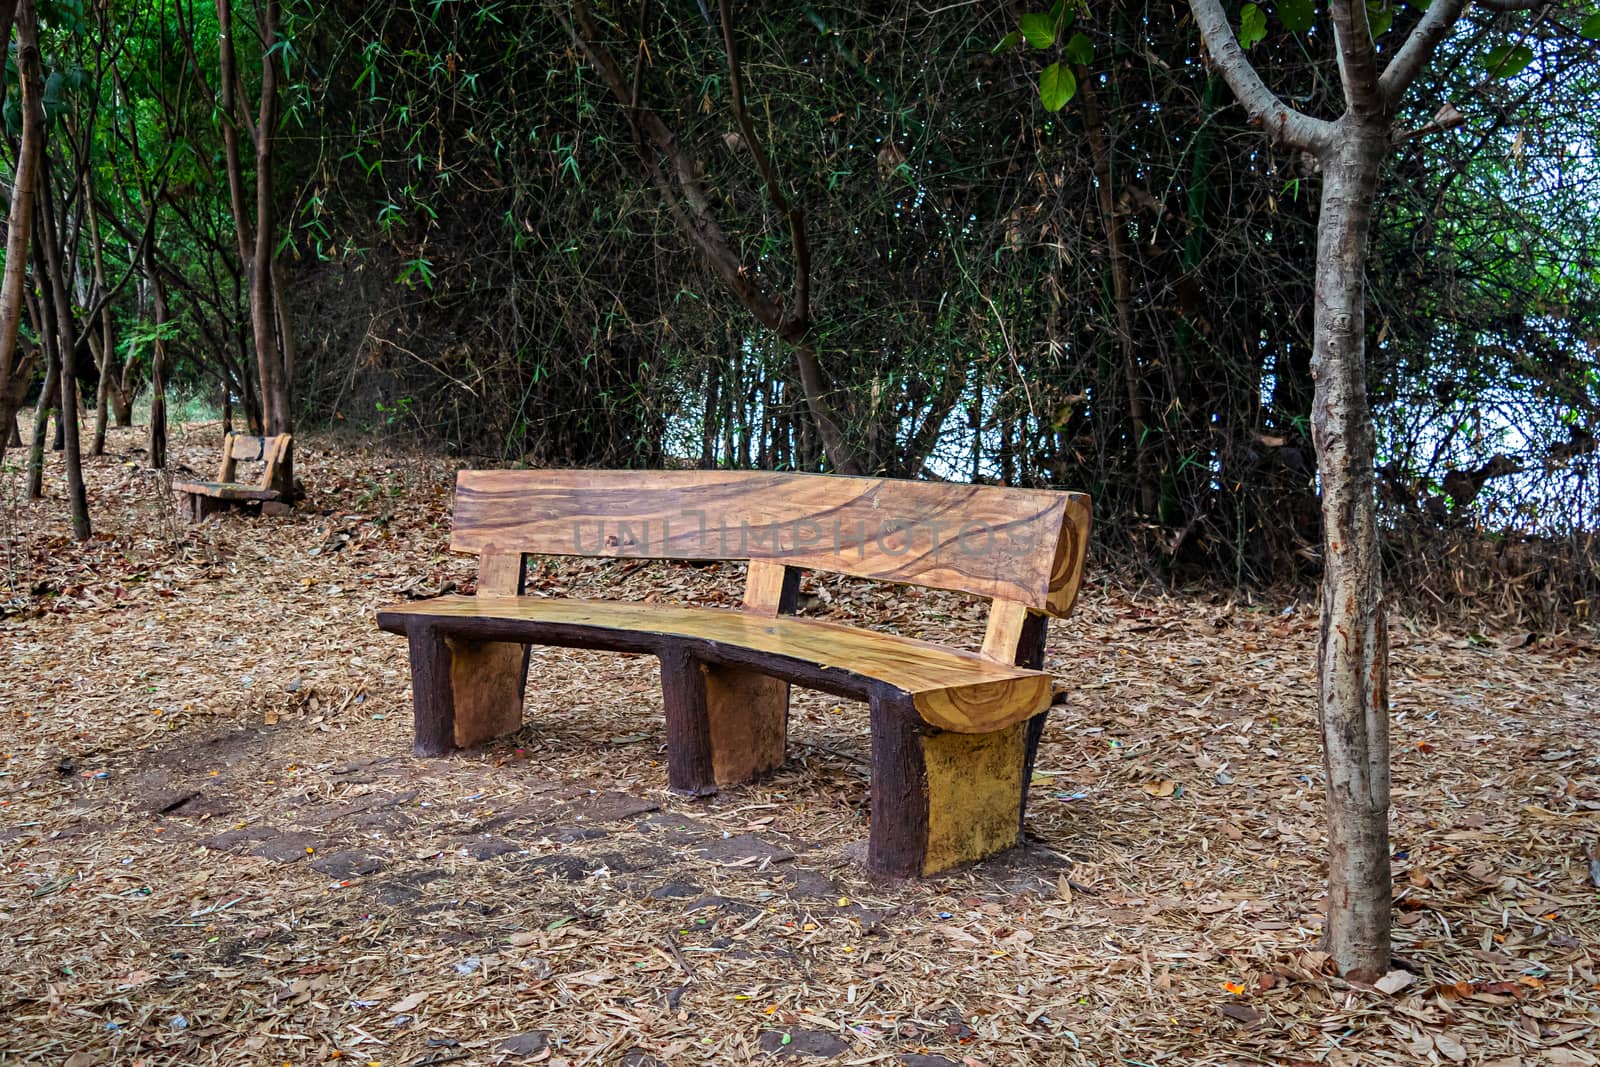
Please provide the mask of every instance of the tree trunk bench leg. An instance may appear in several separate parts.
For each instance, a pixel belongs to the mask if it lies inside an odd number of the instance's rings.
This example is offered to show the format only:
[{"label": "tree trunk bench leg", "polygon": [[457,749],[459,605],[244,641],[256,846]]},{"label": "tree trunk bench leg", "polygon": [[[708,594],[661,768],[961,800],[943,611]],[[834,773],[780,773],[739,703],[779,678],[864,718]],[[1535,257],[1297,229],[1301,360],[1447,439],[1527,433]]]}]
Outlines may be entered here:
[{"label": "tree trunk bench leg", "polygon": [[448,639],[450,654],[450,678],[454,712],[453,744],[461,748],[471,747],[519,729],[522,725],[524,696],[529,660],[529,646],[504,642],[475,641],[453,637]]},{"label": "tree trunk bench leg", "polygon": [[455,748],[455,712],[452,682],[452,653],[447,639],[434,627],[415,626],[408,631],[415,727],[414,754],[420,757],[444,756]]},{"label": "tree trunk bench leg", "polygon": [[746,669],[706,664],[704,670],[714,778],[719,785],[739,783],[781,766],[786,759],[789,683]]},{"label": "tree trunk bench leg", "polygon": [[1019,809],[1019,834],[1025,831],[1024,821],[1027,813],[1031,784],[1038,751],[1049,710],[1049,708],[1022,723],[1025,728],[1023,765],[1021,780],[1021,793]]},{"label": "tree trunk bench leg", "polygon": [[717,792],[710,718],[707,705],[707,680],[705,666],[682,648],[670,647],[659,652],[667,737],[669,786],[675,792],[692,796],[707,796]]},{"label": "tree trunk bench leg", "polygon": [[929,875],[996,854],[1015,845],[1019,837],[1024,797],[1028,722],[1021,722],[991,734],[964,734],[937,730],[924,724],[907,696],[874,698],[871,710],[872,752],[871,818],[867,866],[876,873],[899,878]]}]

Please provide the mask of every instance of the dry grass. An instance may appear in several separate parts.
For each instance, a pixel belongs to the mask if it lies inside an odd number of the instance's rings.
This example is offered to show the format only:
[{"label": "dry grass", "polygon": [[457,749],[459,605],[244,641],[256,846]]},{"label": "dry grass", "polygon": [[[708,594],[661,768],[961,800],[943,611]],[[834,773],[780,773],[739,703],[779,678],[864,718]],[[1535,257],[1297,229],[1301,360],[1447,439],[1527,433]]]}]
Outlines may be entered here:
[{"label": "dry grass", "polygon": [[[1029,824],[1036,843],[1002,860],[923,884],[875,885],[849,859],[866,830],[865,710],[805,693],[795,703],[793,761],[775,778],[698,803],[667,794],[655,665],[647,659],[538,650],[524,731],[485,751],[434,762],[411,759],[404,643],[376,631],[372,611],[385,600],[471,584],[472,563],[445,554],[450,464],[307,439],[297,458],[311,501],[291,519],[226,518],[179,531],[159,475],[141,468],[136,439],[122,431],[89,473],[98,534],[86,547],[69,541],[62,500],[5,505],[0,593],[0,1063],[157,1064],[731,1063],[781,1054],[845,1063],[1062,1064],[1407,1063],[1596,1064],[1596,842],[1600,827],[1600,658],[1581,643],[1475,640],[1397,623],[1394,644],[1395,835],[1400,964],[1415,977],[1393,996],[1330,978],[1319,952],[1321,812],[1312,684],[1313,615],[1087,589],[1076,617],[1057,627],[1049,663],[1069,695],[1046,732]],[[546,563],[535,578],[542,592],[729,601],[739,569]],[[973,643],[982,607],[946,596],[827,582],[812,610]],[[176,440],[175,457],[202,472],[214,464],[215,427]]]}]

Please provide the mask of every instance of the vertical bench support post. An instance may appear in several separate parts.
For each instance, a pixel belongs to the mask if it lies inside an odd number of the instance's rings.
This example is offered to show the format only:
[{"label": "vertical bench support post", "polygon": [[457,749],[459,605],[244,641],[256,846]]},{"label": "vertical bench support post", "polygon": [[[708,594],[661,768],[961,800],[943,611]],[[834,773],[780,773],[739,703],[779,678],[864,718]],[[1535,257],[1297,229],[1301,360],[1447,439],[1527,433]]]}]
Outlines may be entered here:
[{"label": "vertical bench support post", "polygon": [[670,645],[659,652],[667,739],[669,788],[675,792],[691,796],[707,796],[717,792],[710,718],[708,714],[706,667],[678,645]]},{"label": "vertical bench support post", "polygon": [[872,777],[868,865],[875,873],[893,877],[913,877],[929,875],[993,855],[1017,844],[1025,776],[1027,720],[988,734],[967,734],[939,730],[922,722],[909,696],[882,695],[871,701]]},{"label": "vertical bench support post", "polygon": [[[717,784],[736,784],[781,766],[786,758],[787,723],[790,686],[787,682],[750,670],[730,666],[704,664],[705,682],[714,778]],[[742,610],[746,613],[771,617],[794,612],[797,603],[800,571],[772,561],[754,560],[750,562]]]},{"label": "vertical bench support post", "polygon": [[413,624],[407,631],[409,645],[415,727],[414,754],[420,757],[444,756],[454,750],[455,705],[452,684],[452,651],[446,639],[435,627]]},{"label": "vertical bench support post", "polygon": [[[454,744],[464,749],[520,729],[530,652],[528,644],[451,638],[451,682],[454,695]],[[519,597],[525,590],[524,558],[521,552],[504,552],[490,547],[481,552],[477,592],[480,597]]]}]

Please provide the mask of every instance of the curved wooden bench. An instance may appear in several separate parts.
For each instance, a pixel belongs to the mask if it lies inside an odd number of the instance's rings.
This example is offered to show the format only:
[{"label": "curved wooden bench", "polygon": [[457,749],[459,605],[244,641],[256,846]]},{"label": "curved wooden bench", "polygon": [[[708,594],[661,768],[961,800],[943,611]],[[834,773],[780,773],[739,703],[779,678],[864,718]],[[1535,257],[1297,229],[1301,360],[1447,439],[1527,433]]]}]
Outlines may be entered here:
[{"label": "curved wooden bench", "polygon": [[[894,876],[928,874],[1004,850],[1019,839],[1033,759],[1050,701],[1050,676],[1042,671],[1047,617],[1068,612],[1078,589],[1089,529],[1089,501],[1083,494],[765,472],[462,472],[458,478],[453,549],[480,554],[479,595],[444,597],[381,609],[378,625],[410,639],[417,754],[438,755],[520,727],[529,643],[650,653],[660,659],[667,721],[669,785],[698,796],[779,766],[785,757],[788,687],[793,683],[870,703],[872,743],[870,868]],[[523,596],[526,553],[655,558],[751,560],[742,610]],[[976,652],[826,621],[792,617],[801,567],[978,594],[993,599],[982,649]]]}]

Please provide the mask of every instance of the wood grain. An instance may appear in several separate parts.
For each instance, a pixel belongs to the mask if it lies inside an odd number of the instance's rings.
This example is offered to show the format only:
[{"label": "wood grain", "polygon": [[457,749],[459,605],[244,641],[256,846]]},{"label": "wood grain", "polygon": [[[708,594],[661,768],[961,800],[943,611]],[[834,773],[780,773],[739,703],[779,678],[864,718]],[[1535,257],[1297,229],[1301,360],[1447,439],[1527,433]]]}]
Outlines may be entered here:
[{"label": "wood grain", "polygon": [[871,702],[871,757],[870,812],[867,868],[878,874],[899,879],[922,875],[928,839],[928,808],[927,783],[921,736],[928,729],[918,721],[908,696],[884,693]]},{"label": "wood grain", "polygon": [[247,484],[183,481],[173,481],[173,489],[178,492],[193,496],[199,496],[223,500],[256,501],[276,500],[280,495],[277,491]]},{"label": "wood grain", "polygon": [[471,747],[515,731],[522,726],[524,697],[529,661],[529,645],[510,642],[478,641],[453,635],[449,640],[451,654],[451,683],[454,705],[454,743],[459,748]]},{"label": "wood grain", "polygon": [[781,616],[772,619],[722,609],[673,607],[625,602],[450,596],[385,608],[379,612],[380,627],[403,633],[414,622],[476,637],[519,635],[518,623],[528,624],[528,640],[544,640],[531,632],[536,626],[563,626],[584,631],[573,636],[572,643],[592,646],[655,650],[650,640],[635,635],[707,642],[755,652],[772,659],[793,661],[857,679],[856,694],[867,694],[875,683],[908,695],[925,723],[960,732],[989,732],[1030,717],[1050,705],[1050,676],[1042,671],[1021,668],[927,642],[822,621]]},{"label": "wood grain", "polygon": [[1029,614],[1027,606],[1017,601],[997,599],[991,603],[981,653],[986,658],[1005,663],[1015,663],[1017,659],[1017,649]]},{"label": "wood grain", "polygon": [[920,735],[925,781],[927,836],[920,874],[927,875],[985,858],[1016,845],[1021,830],[1027,721],[987,734],[965,734],[934,730]]},{"label": "wood grain", "polygon": [[[531,646],[521,643],[452,638],[452,686],[455,702],[455,741],[458,747],[471,747],[521,728]],[[525,586],[524,558],[520,552],[503,552],[491,547],[480,554],[477,596],[488,598],[516,597],[523,593]]]},{"label": "wood grain", "polygon": [[692,559],[752,559],[1018,601],[1036,610],[1065,614],[1077,593],[1089,531],[1089,500],[1083,494],[945,483],[763,472],[558,470],[554,471],[462,471],[457,480],[452,548],[475,553],[490,545],[544,554]]},{"label": "wood grain", "polygon": [[740,783],[781,766],[786,758],[787,723],[790,686],[788,682],[753,670],[703,663],[715,782],[721,785]]},{"label": "wood grain", "polygon": [[662,650],[659,654],[666,725],[669,789],[690,796],[712,795],[717,791],[712,740],[706,702],[706,681],[702,666],[686,649],[674,646]]},{"label": "wood grain", "polygon": [[412,680],[414,720],[414,754],[420,757],[442,756],[454,750],[454,699],[451,684],[451,651],[445,636],[434,628],[421,626],[408,633]]},{"label": "wood grain", "polygon": [[742,606],[743,611],[768,616],[792,613],[797,603],[800,573],[798,569],[766,560],[753,560],[749,562]]},{"label": "wood grain", "polygon": [[492,596],[519,596],[525,591],[525,555],[518,551],[503,551],[494,546],[488,546],[480,554],[478,572],[477,591],[479,595]]}]

